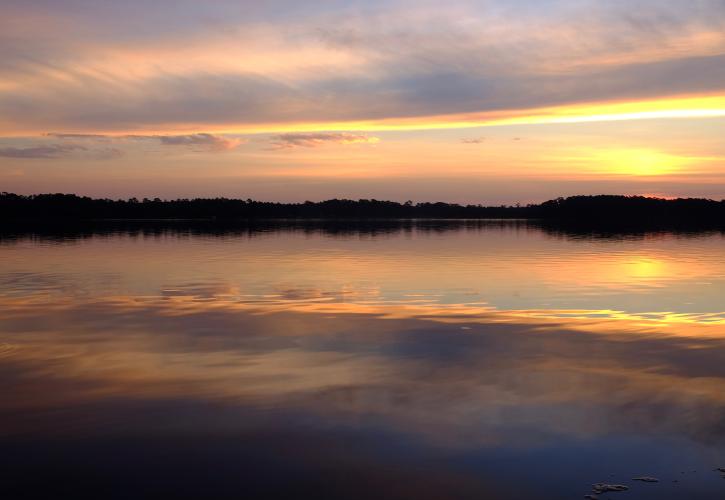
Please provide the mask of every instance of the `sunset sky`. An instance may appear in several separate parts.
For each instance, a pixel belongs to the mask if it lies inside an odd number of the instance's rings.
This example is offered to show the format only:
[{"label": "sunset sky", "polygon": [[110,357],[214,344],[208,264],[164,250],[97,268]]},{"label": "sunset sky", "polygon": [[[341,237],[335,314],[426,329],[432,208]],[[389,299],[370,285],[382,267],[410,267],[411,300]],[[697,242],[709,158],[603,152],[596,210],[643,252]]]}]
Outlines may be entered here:
[{"label": "sunset sky", "polygon": [[22,193],[67,192],[103,197],[171,197],[220,196],[288,201],[317,200],[337,197],[495,204],[536,202],[559,196],[602,193],[725,198],[725,0],[448,0],[285,1],[199,0],[0,0],[0,190]]}]

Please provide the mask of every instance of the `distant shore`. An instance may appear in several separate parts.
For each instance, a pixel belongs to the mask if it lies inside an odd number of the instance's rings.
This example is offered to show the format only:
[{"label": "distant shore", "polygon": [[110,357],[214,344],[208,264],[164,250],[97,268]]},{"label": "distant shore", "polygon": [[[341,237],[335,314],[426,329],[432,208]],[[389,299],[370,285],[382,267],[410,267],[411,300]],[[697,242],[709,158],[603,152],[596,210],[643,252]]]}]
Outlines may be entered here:
[{"label": "distant shore", "polygon": [[26,196],[9,193],[0,193],[0,223],[16,225],[46,223],[56,225],[80,223],[156,223],[163,222],[228,224],[255,221],[286,221],[314,220],[347,222],[358,221],[429,220],[535,219],[547,224],[588,227],[626,227],[725,228],[725,201],[692,198],[682,199],[666,199],[616,195],[576,196],[552,200],[539,204],[510,206],[462,205],[442,202],[404,203],[366,199],[356,200],[336,199],[318,202],[284,203],[222,198],[178,199],[174,200],[148,199],[139,200],[134,198],[126,200],[96,199],[69,194],[42,194]]}]

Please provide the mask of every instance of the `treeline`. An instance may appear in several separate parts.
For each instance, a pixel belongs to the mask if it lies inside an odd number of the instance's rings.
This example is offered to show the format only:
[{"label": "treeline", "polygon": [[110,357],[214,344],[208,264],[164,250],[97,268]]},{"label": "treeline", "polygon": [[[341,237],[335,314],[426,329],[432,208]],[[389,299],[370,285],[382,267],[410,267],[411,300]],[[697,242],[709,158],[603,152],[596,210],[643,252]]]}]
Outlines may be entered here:
[{"label": "treeline", "polygon": [[526,210],[520,207],[487,207],[479,205],[461,205],[445,203],[399,203],[390,201],[334,199],[320,202],[284,203],[222,198],[209,198],[162,200],[157,198],[140,200],[133,198],[126,200],[96,199],[69,194],[44,194],[25,196],[2,192],[0,196],[0,213],[3,219],[41,219],[59,218],[85,220],[94,219],[214,219],[233,220],[270,218],[310,219],[431,218],[512,218],[516,212],[524,218]]},{"label": "treeline", "polygon": [[530,207],[532,217],[563,225],[587,227],[652,227],[692,229],[701,228],[725,228],[725,200],[717,201],[708,199],[688,198],[668,199],[634,196],[600,195],[598,196],[577,196],[552,200]]},{"label": "treeline", "polygon": [[725,202],[694,198],[669,200],[655,198],[605,195],[562,198],[525,206],[501,206],[463,205],[447,203],[402,203],[368,199],[354,200],[336,199],[319,202],[281,203],[221,198],[178,199],[174,200],[148,199],[139,200],[134,198],[126,200],[96,199],[69,194],[43,194],[26,196],[9,193],[0,193],[0,221],[8,222],[35,221],[77,221],[123,219],[191,219],[225,221],[236,221],[260,219],[520,219],[539,219],[567,224],[614,225],[643,224],[652,225],[725,226]]}]

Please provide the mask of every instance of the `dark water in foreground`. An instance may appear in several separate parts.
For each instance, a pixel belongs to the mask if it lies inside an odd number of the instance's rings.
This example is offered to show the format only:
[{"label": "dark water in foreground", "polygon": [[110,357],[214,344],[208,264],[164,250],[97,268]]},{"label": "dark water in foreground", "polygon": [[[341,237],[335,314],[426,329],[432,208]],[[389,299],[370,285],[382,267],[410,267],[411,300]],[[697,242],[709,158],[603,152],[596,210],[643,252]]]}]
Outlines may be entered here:
[{"label": "dark water in foreground", "polygon": [[[3,498],[119,498],[512,499],[581,499],[596,482],[627,484],[631,490],[601,496],[625,499],[724,499],[725,479],[712,469],[725,466],[725,239],[721,233],[679,235],[666,233],[591,237],[548,233],[520,222],[338,231],[296,228],[211,233],[180,231],[91,233],[51,237],[24,235],[0,238],[0,470]],[[660,483],[632,482],[636,476],[656,476]]]}]

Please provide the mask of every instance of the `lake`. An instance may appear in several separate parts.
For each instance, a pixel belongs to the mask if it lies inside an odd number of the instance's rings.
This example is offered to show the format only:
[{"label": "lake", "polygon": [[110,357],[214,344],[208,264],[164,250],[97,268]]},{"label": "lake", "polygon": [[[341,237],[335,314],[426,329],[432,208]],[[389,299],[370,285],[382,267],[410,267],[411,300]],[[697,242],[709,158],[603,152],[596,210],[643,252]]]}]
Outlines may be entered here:
[{"label": "lake", "polygon": [[[523,221],[412,221],[364,224],[296,223],[238,228],[138,225],[74,231],[3,233],[0,239],[0,460],[5,498],[87,498],[544,499],[584,498],[594,483],[626,484],[630,491],[606,495],[624,499],[721,499],[725,494],[725,480],[716,468],[725,466],[725,236],[721,233],[679,233],[581,234],[545,228]],[[659,482],[633,481],[633,477],[654,476]]]}]

